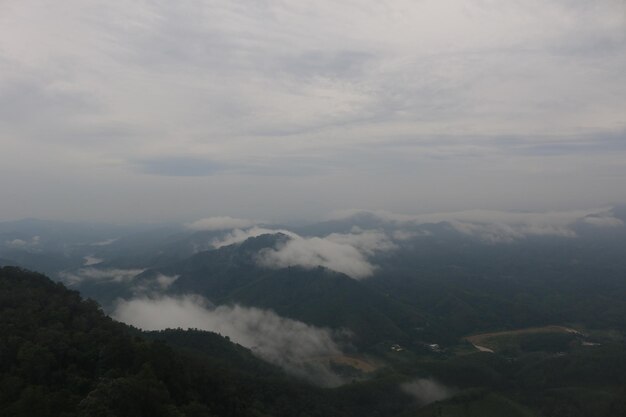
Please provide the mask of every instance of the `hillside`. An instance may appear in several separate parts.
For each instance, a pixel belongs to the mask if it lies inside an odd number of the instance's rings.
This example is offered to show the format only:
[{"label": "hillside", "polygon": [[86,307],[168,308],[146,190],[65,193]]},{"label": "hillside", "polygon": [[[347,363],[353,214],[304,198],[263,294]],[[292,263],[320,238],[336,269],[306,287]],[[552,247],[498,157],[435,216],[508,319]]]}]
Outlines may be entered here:
[{"label": "hillside", "polygon": [[[93,301],[85,301],[75,292],[66,289],[41,275],[14,268],[0,268],[0,350],[3,358],[0,369],[0,415],[53,417],[90,416],[151,416],[252,416],[337,415],[316,389],[287,379],[277,370],[253,357],[248,351],[229,342],[220,336],[204,336],[204,355],[190,355],[176,352],[161,342],[147,340],[136,331],[105,316]],[[149,339],[160,339],[159,335],[152,334]]]},{"label": "hillside", "polygon": [[381,342],[407,343],[413,336],[412,329],[424,324],[417,307],[409,307],[399,300],[377,292],[366,285],[345,275],[321,267],[313,269],[294,267],[279,269],[269,269],[258,266],[255,261],[258,250],[272,246],[285,237],[280,235],[263,235],[247,240],[239,245],[232,245],[209,251],[201,252],[185,260],[157,270],[149,270],[136,279],[160,273],[178,277],[169,289],[169,293],[200,294],[217,304],[236,303],[273,310],[280,315],[318,326],[349,330],[354,334],[353,343],[365,348]]}]

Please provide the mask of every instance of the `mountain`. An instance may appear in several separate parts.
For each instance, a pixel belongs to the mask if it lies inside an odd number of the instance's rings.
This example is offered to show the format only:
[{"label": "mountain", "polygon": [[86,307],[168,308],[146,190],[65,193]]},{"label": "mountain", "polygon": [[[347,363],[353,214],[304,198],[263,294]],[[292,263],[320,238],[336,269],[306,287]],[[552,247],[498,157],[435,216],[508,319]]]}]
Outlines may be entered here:
[{"label": "mountain", "polygon": [[[51,417],[91,416],[141,417],[178,416],[329,416],[338,415],[321,391],[285,377],[281,372],[255,358],[245,349],[231,343],[220,336],[201,332],[180,332],[150,333],[145,339],[140,332],[106,317],[94,302],[82,300],[76,292],[70,291],[41,275],[16,268],[0,268],[0,350],[2,357],[0,364],[0,415]],[[193,355],[174,350],[163,343],[161,339],[195,347],[202,353]]]},{"label": "mountain", "polygon": [[366,348],[382,342],[399,343],[410,343],[413,337],[413,328],[423,325],[419,310],[408,306],[396,299],[377,292],[360,282],[345,275],[321,267],[310,269],[295,267],[272,269],[259,266],[256,259],[260,250],[274,247],[287,239],[286,235],[278,234],[250,238],[240,244],[231,245],[209,251],[200,252],[185,260],[157,270],[148,270],[135,279],[139,281],[161,274],[178,277],[167,291],[171,294],[200,294],[216,304],[239,304],[273,310],[280,315],[318,326],[339,330],[345,329],[353,333],[353,343],[362,348]]},{"label": "mountain", "polygon": [[420,308],[436,333],[450,342],[463,335],[483,330],[508,329],[557,323],[577,323],[596,328],[614,328],[626,331],[626,231],[622,228],[580,233],[577,237],[536,236],[503,243],[482,242],[470,236],[447,237],[439,235],[421,237],[407,242],[385,257],[377,260],[381,272],[368,280],[368,284],[380,292],[391,294],[405,303]]}]

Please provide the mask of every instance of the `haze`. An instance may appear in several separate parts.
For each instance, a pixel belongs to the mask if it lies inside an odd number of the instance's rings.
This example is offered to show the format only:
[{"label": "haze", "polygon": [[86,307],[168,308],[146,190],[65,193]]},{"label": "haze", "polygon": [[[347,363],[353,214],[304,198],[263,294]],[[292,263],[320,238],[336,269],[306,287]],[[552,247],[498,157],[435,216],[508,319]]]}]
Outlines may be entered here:
[{"label": "haze", "polygon": [[481,209],[545,211],[595,207],[624,202],[626,191],[626,3],[620,0],[576,1],[338,1],[196,1],[192,2],[65,0],[61,2],[11,0],[0,2],[0,220],[35,217],[69,220],[128,221],[188,221],[224,215],[271,221],[322,217],[333,210],[356,208],[412,213]]}]

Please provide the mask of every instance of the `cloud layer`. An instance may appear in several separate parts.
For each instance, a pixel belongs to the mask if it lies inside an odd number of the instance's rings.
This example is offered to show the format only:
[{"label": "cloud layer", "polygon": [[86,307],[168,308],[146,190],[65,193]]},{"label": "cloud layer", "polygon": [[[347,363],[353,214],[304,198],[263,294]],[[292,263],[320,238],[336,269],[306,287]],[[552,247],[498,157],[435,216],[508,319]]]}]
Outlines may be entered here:
[{"label": "cloud layer", "polygon": [[492,242],[505,242],[532,236],[549,236],[576,237],[575,227],[582,223],[598,227],[624,227],[624,222],[615,216],[611,208],[597,208],[599,209],[539,212],[531,212],[482,210],[414,215],[406,215],[383,211],[346,210],[336,212],[332,217],[336,219],[348,219],[365,212],[396,229],[392,234],[396,240],[403,240],[425,232],[404,230],[411,227],[445,222],[458,232]]},{"label": "cloud layer", "polygon": [[7,219],[31,216],[71,219],[183,221],[215,212],[270,220],[320,217],[325,211],[354,206],[401,211],[449,211],[480,207],[504,209],[541,209],[602,204],[625,194],[626,161],[626,30],[624,1],[608,0],[593,2],[554,0],[491,2],[480,0],[379,1],[341,2],[322,0],[303,4],[296,0],[252,2],[129,2],[120,0],[67,0],[53,4],[42,0],[7,0],[0,5],[0,137],[2,142],[0,186],[11,197],[0,201],[0,211]]},{"label": "cloud layer", "polygon": [[67,271],[59,273],[59,277],[65,282],[72,285],[84,282],[97,282],[102,283],[113,282],[117,283],[130,282],[138,275],[144,271],[143,269],[118,269],[116,268],[102,269],[91,267],[81,268],[74,271]]},{"label": "cloud layer", "polygon": [[229,337],[232,341],[248,348],[261,358],[281,367],[290,373],[316,383],[327,386],[336,386],[344,381],[321,362],[315,361],[316,358],[338,355],[342,352],[329,330],[314,327],[298,321],[283,318],[270,311],[238,306],[220,306],[212,309],[205,300],[196,296],[182,296],[180,297],[138,298],[128,301],[119,301],[113,314],[113,318],[145,330],[160,330],[170,328],[193,328],[216,332]]},{"label": "cloud layer", "polygon": [[199,231],[214,231],[245,228],[253,226],[258,222],[248,219],[235,218],[228,216],[219,216],[217,217],[212,217],[201,219],[186,225],[188,229]]}]

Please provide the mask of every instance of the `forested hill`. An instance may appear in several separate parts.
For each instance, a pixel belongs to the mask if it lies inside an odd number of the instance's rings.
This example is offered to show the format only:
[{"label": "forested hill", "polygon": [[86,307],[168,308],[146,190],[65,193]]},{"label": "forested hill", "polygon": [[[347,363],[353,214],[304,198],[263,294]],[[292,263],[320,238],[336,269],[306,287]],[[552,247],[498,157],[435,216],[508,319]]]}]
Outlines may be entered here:
[{"label": "forested hill", "polygon": [[326,416],[340,415],[323,399],[327,395],[324,391],[289,380],[277,370],[253,357],[248,351],[217,335],[204,338],[204,349],[212,350],[210,360],[197,355],[188,355],[175,351],[161,342],[149,340],[138,331],[106,317],[95,302],[81,299],[77,292],[67,290],[62,284],[54,283],[44,276],[13,267],[0,268],[0,416],[59,417],[84,416],[94,417],[227,416]]}]

